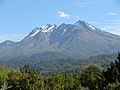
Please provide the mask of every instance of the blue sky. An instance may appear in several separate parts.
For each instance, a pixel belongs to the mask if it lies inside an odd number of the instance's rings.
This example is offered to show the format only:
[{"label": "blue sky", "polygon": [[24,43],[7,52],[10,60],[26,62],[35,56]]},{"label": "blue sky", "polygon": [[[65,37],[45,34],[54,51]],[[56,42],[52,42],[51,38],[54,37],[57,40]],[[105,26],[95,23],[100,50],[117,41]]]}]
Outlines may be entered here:
[{"label": "blue sky", "polygon": [[0,42],[2,42],[6,40],[11,40],[18,41],[22,39],[30,32],[36,27],[39,27],[43,25],[49,24],[55,24],[59,25],[63,23],[74,23],[79,20],[83,20],[97,27],[106,31],[114,33],[120,35],[120,0],[0,0]]}]

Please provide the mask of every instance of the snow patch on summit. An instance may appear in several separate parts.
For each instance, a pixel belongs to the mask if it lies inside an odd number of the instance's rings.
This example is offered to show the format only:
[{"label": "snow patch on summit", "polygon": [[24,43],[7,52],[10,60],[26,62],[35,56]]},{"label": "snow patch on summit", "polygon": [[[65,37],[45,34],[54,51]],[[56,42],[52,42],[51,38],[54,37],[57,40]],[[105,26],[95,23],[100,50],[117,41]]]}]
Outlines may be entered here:
[{"label": "snow patch on summit", "polygon": [[47,25],[45,26],[40,27],[44,30],[48,28],[50,26]]},{"label": "snow patch on summit", "polygon": [[92,29],[95,30],[95,26],[94,28],[93,26],[89,24],[88,26]]},{"label": "snow patch on summit", "polygon": [[95,30],[96,28],[88,23],[84,21],[78,20],[80,21],[78,21],[74,24],[77,25],[81,27],[82,28],[88,28],[92,30]]},{"label": "snow patch on summit", "polygon": [[30,37],[32,37],[36,35],[38,33],[39,33],[40,30],[36,30]]},{"label": "snow patch on summit", "polygon": [[44,33],[48,32],[52,32],[54,30],[55,26],[56,25],[51,25],[49,26],[45,26],[41,28],[43,29],[42,32]]},{"label": "snow patch on summit", "polygon": [[49,33],[50,34],[53,30],[57,28],[57,26],[56,25],[52,25],[48,24],[44,26],[39,27],[41,28],[38,27],[34,29],[32,34],[29,36],[32,37],[34,36],[40,32],[45,33]]},{"label": "snow patch on summit", "polygon": [[65,28],[61,34],[62,35],[66,32],[67,28],[66,30]]}]

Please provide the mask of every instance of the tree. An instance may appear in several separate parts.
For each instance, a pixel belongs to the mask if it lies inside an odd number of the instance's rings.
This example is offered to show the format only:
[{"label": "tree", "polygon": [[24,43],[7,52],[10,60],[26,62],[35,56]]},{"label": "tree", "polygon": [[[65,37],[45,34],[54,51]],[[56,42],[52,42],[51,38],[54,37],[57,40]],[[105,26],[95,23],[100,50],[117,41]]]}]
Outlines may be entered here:
[{"label": "tree", "polygon": [[85,87],[87,87],[91,90],[95,90],[101,88],[102,80],[103,78],[102,77],[101,70],[98,66],[94,65],[89,65],[83,72],[81,75],[81,80],[80,78],[81,82],[81,85]]},{"label": "tree", "polygon": [[11,87],[7,90],[18,90],[22,87],[21,86],[20,82],[22,74],[18,71],[14,70],[10,70],[8,74],[8,80],[7,78],[8,86]]},{"label": "tree", "polygon": [[120,54],[118,51],[118,56],[117,60],[114,61],[116,62],[111,62],[110,66],[105,70],[103,72],[104,77],[105,77],[106,81],[107,89],[108,87],[114,89],[115,88],[119,88],[117,89],[115,89],[115,90],[116,90],[120,89],[119,86],[120,88]]},{"label": "tree", "polygon": [[120,83],[118,82],[114,82],[116,83],[109,83],[106,87],[107,90],[120,90]]},{"label": "tree", "polygon": [[7,69],[3,66],[1,66],[0,69],[0,88],[4,89],[3,90],[7,89],[7,80],[6,82],[7,78]]},{"label": "tree", "polygon": [[34,70],[30,69],[29,65],[26,65],[22,67],[21,66],[20,70],[22,74],[20,82],[21,87],[19,87],[23,90],[43,90],[44,86],[44,79],[43,78],[37,70]]}]

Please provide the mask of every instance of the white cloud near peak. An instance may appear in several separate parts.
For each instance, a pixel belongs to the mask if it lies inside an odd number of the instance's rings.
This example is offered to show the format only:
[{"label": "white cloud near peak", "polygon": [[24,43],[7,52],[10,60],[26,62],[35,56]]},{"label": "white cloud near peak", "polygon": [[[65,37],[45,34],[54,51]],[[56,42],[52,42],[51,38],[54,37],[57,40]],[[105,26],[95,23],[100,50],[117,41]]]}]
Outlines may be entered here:
[{"label": "white cloud near peak", "polygon": [[69,18],[71,16],[63,11],[58,11],[58,16],[62,18]]},{"label": "white cloud near peak", "polygon": [[77,20],[82,18],[78,15],[69,14],[63,11],[59,11],[57,12],[58,16],[58,17],[68,19],[76,19],[74,20],[78,19]]}]

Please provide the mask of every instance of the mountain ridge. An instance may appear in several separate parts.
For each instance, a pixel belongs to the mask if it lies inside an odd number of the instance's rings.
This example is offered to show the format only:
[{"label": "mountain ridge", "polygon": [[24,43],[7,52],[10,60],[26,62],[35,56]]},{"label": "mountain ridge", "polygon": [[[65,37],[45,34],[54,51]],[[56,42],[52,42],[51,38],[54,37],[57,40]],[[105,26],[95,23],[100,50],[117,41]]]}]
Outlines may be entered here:
[{"label": "mountain ridge", "polygon": [[[73,24],[66,24],[64,23],[58,26],[54,24],[48,24],[45,26],[38,27],[31,31],[24,39],[19,42],[8,41],[6,42],[0,43],[0,49],[1,49],[0,53],[0,57],[6,57],[13,56],[11,57],[17,56],[21,56],[30,55],[37,53],[41,54],[49,52],[53,53],[55,52],[65,54],[63,55],[64,57],[62,58],[66,58],[68,56],[75,59],[84,58],[85,58],[87,54],[88,57],[93,56],[94,56],[102,54],[106,54],[116,52],[120,50],[120,36],[109,33],[105,31],[101,30],[90,24],[84,21],[83,21],[80,20]],[[6,44],[7,42],[7,46]],[[60,56],[62,56],[61,54]]]}]

